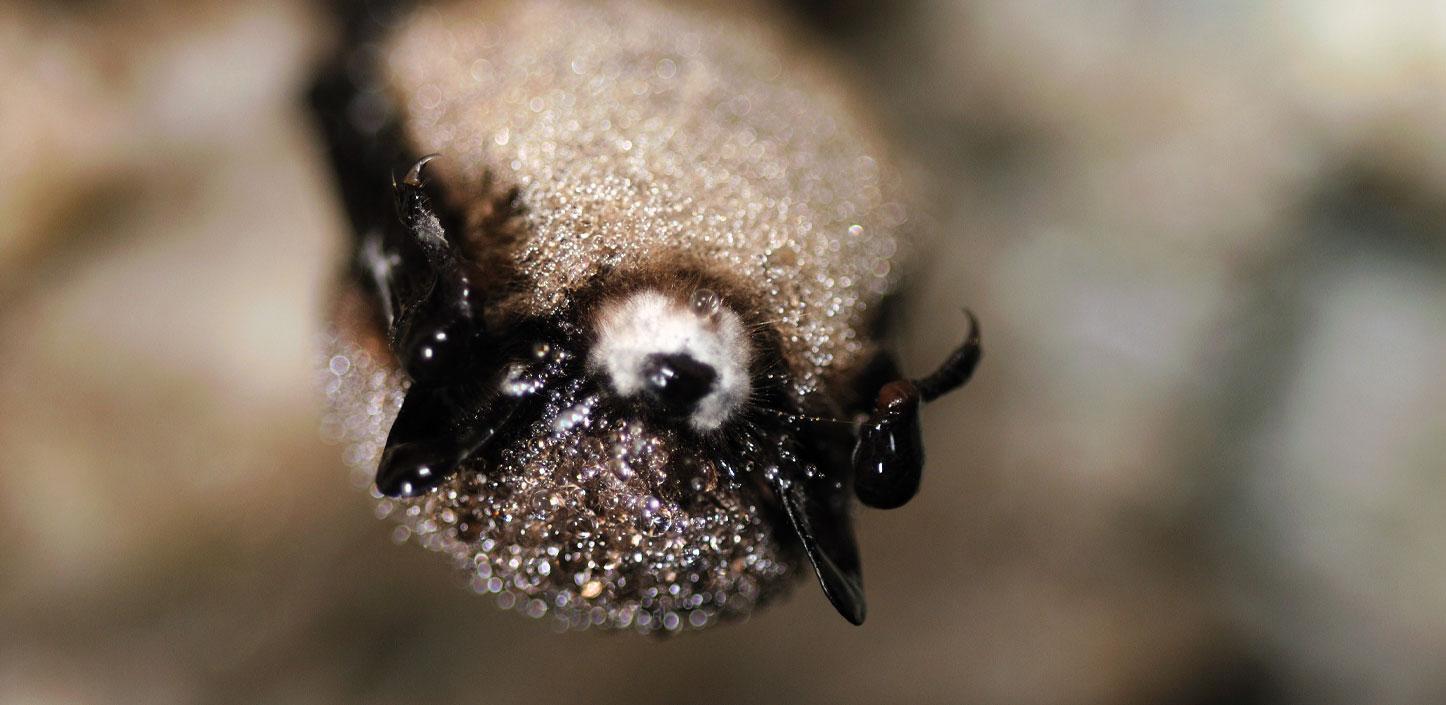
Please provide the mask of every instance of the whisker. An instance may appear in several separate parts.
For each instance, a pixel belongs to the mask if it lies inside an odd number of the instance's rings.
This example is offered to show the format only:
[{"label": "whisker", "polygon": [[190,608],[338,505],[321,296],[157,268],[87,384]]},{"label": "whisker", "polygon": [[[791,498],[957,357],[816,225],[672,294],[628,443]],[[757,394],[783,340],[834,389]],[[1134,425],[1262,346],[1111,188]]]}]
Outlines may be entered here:
[{"label": "whisker", "polygon": [[817,424],[833,424],[852,427],[853,423],[848,421],[837,419],[801,414],[796,414],[778,409],[773,407],[759,407],[763,410],[790,421],[800,421]]}]

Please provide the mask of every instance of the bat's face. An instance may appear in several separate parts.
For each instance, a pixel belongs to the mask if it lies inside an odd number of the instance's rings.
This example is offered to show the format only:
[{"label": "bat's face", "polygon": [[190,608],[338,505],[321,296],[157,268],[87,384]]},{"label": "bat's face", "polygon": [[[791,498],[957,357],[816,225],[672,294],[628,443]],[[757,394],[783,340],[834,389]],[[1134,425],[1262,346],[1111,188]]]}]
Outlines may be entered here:
[{"label": "bat's face", "polygon": [[631,399],[680,421],[697,432],[717,431],[741,415],[750,400],[753,346],[742,319],[714,290],[698,287],[683,300],[658,289],[646,288],[605,301],[593,318],[592,342],[588,355],[590,370],[604,378],[610,391],[622,399]]},{"label": "bat's face", "polygon": [[368,294],[359,286],[343,299],[344,315],[330,366],[344,370],[332,388],[332,407],[339,416],[373,418],[388,439],[354,461],[377,469],[377,491],[391,499],[385,503],[424,544],[467,558],[478,589],[496,593],[528,614],[550,613],[569,625],[653,630],[701,627],[749,611],[787,586],[801,556],[788,536],[775,533],[787,523],[764,478],[789,445],[777,411],[779,382],[761,371],[772,368],[766,327],[752,325],[714,289],[696,285],[696,278],[668,287],[654,281],[580,298],[576,305],[546,317],[497,321],[481,314],[470,265],[454,255],[380,248],[396,286]]}]

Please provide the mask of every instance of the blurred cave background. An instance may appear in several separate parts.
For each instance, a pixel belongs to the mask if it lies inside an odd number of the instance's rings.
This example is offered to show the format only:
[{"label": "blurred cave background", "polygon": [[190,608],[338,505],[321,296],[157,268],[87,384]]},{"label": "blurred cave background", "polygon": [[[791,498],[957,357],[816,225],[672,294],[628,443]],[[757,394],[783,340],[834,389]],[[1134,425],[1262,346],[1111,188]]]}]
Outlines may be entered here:
[{"label": "blurred cave background", "polygon": [[793,0],[759,8],[818,35],[863,82],[906,153],[930,178],[936,236],[905,300],[895,342],[908,369],[925,368],[957,342],[961,304],[980,314],[988,353],[972,386],[925,416],[931,462],[922,495],[904,510],[857,515],[871,610],[862,629],[843,623],[810,583],[743,623],[670,639],[553,631],[468,592],[451,566],[414,546],[396,544],[318,433],[316,346],[344,222],[300,95],[332,36],[324,7],[300,2],[6,2],[0,7],[0,703],[436,702],[529,703],[872,702],[1042,704],[1426,704],[1446,702],[1446,8],[1433,0],[1224,2],[973,0]]}]

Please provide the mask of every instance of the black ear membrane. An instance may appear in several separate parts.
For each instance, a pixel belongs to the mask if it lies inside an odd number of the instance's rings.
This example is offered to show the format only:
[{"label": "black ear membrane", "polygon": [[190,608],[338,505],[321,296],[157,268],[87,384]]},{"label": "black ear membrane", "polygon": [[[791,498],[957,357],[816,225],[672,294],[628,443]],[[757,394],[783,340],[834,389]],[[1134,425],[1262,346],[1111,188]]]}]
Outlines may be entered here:
[{"label": "black ear membrane", "polygon": [[517,396],[495,395],[490,403],[479,408],[470,401],[478,396],[477,389],[415,384],[409,390],[388,437],[376,477],[377,490],[388,497],[410,497],[426,493],[455,474],[462,463],[480,450],[507,427],[520,403]]},{"label": "black ear membrane", "polygon": [[382,456],[375,481],[379,492],[384,496],[396,498],[413,497],[426,493],[455,473],[457,468],[465,457],[453,444],[435,441],[431,442],[421,441],[389,445]]},{"label": "black ear membrane", "polygon": [[847,495],[842,483],[838,483],[822,497],[811,496],[804,487],[796,485],[781,492],[784,508],[790,522],[800,539],[828,600],[845,619],[855,625],[861,625],[866,617],[866,607],[858,549],[846,507]]},{"label": "black ear membrane", "polygon": [[[774,472],[764,474],[766,480],[781,504],[788,522],[795,532],[828,600],[845,619],[856,626],[862,624],[866,615],[860,560],[849,511],[849,495],[840,473],[828,473],[805,463],[794,454],[792,445],[785,440],[779,456],[784,463]],[[824,450],[828,466],[846,470],[847,466],[835,461],[835,455]]]},{"label": "black ear membrane", "polygon": [[449,387],[414,383],[408,391],[388,436],[376,476],[377,489],[387,497],[408,497],[423,494],[451,476],[470,450],[461,447],[458,430],[472,414],[463,394]]},{"label": "black ear membrane", "polygon": [[389,435],[375,479],[380,493],[394,497],[417,496],[441,484],[509,422],[518,399],[478,387],[480,380],[495,381],[500,376],[495,351],[484,322],[484,305],[479,272],[448,237],[441,217],[434,209],[422,173],[435,154],[416,160],[400,181],[392,182],[398,221],[388,232],[385,247],[391,274],[384,288],[397,303],[389,334],[391,348],[413,382]]}]

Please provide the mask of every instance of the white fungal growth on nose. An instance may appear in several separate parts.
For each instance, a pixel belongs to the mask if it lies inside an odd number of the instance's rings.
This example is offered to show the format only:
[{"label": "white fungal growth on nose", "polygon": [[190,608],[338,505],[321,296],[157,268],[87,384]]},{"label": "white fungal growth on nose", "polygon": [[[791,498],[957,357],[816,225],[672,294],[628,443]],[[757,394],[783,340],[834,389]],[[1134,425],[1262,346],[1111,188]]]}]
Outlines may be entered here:
[{"label": "white fungal growth on nose", "polygon": [[596,340],[588,359],[593,369],[606,375],[616,393],[625,397],[637,394],[645,388],[643,368],[646,359],[653,354],[685,354],[713,368],[717,376],[712,390],[698,401],[688,420],[695,429],[705,431],[717,429],[748,399],[751,385],[748,367],[752,347],[739,315],[720,302],[716,294],[707,290],[697,290],[689,303],[684,303],[655,290],[643,290],[604,303],[596,320]]}]

